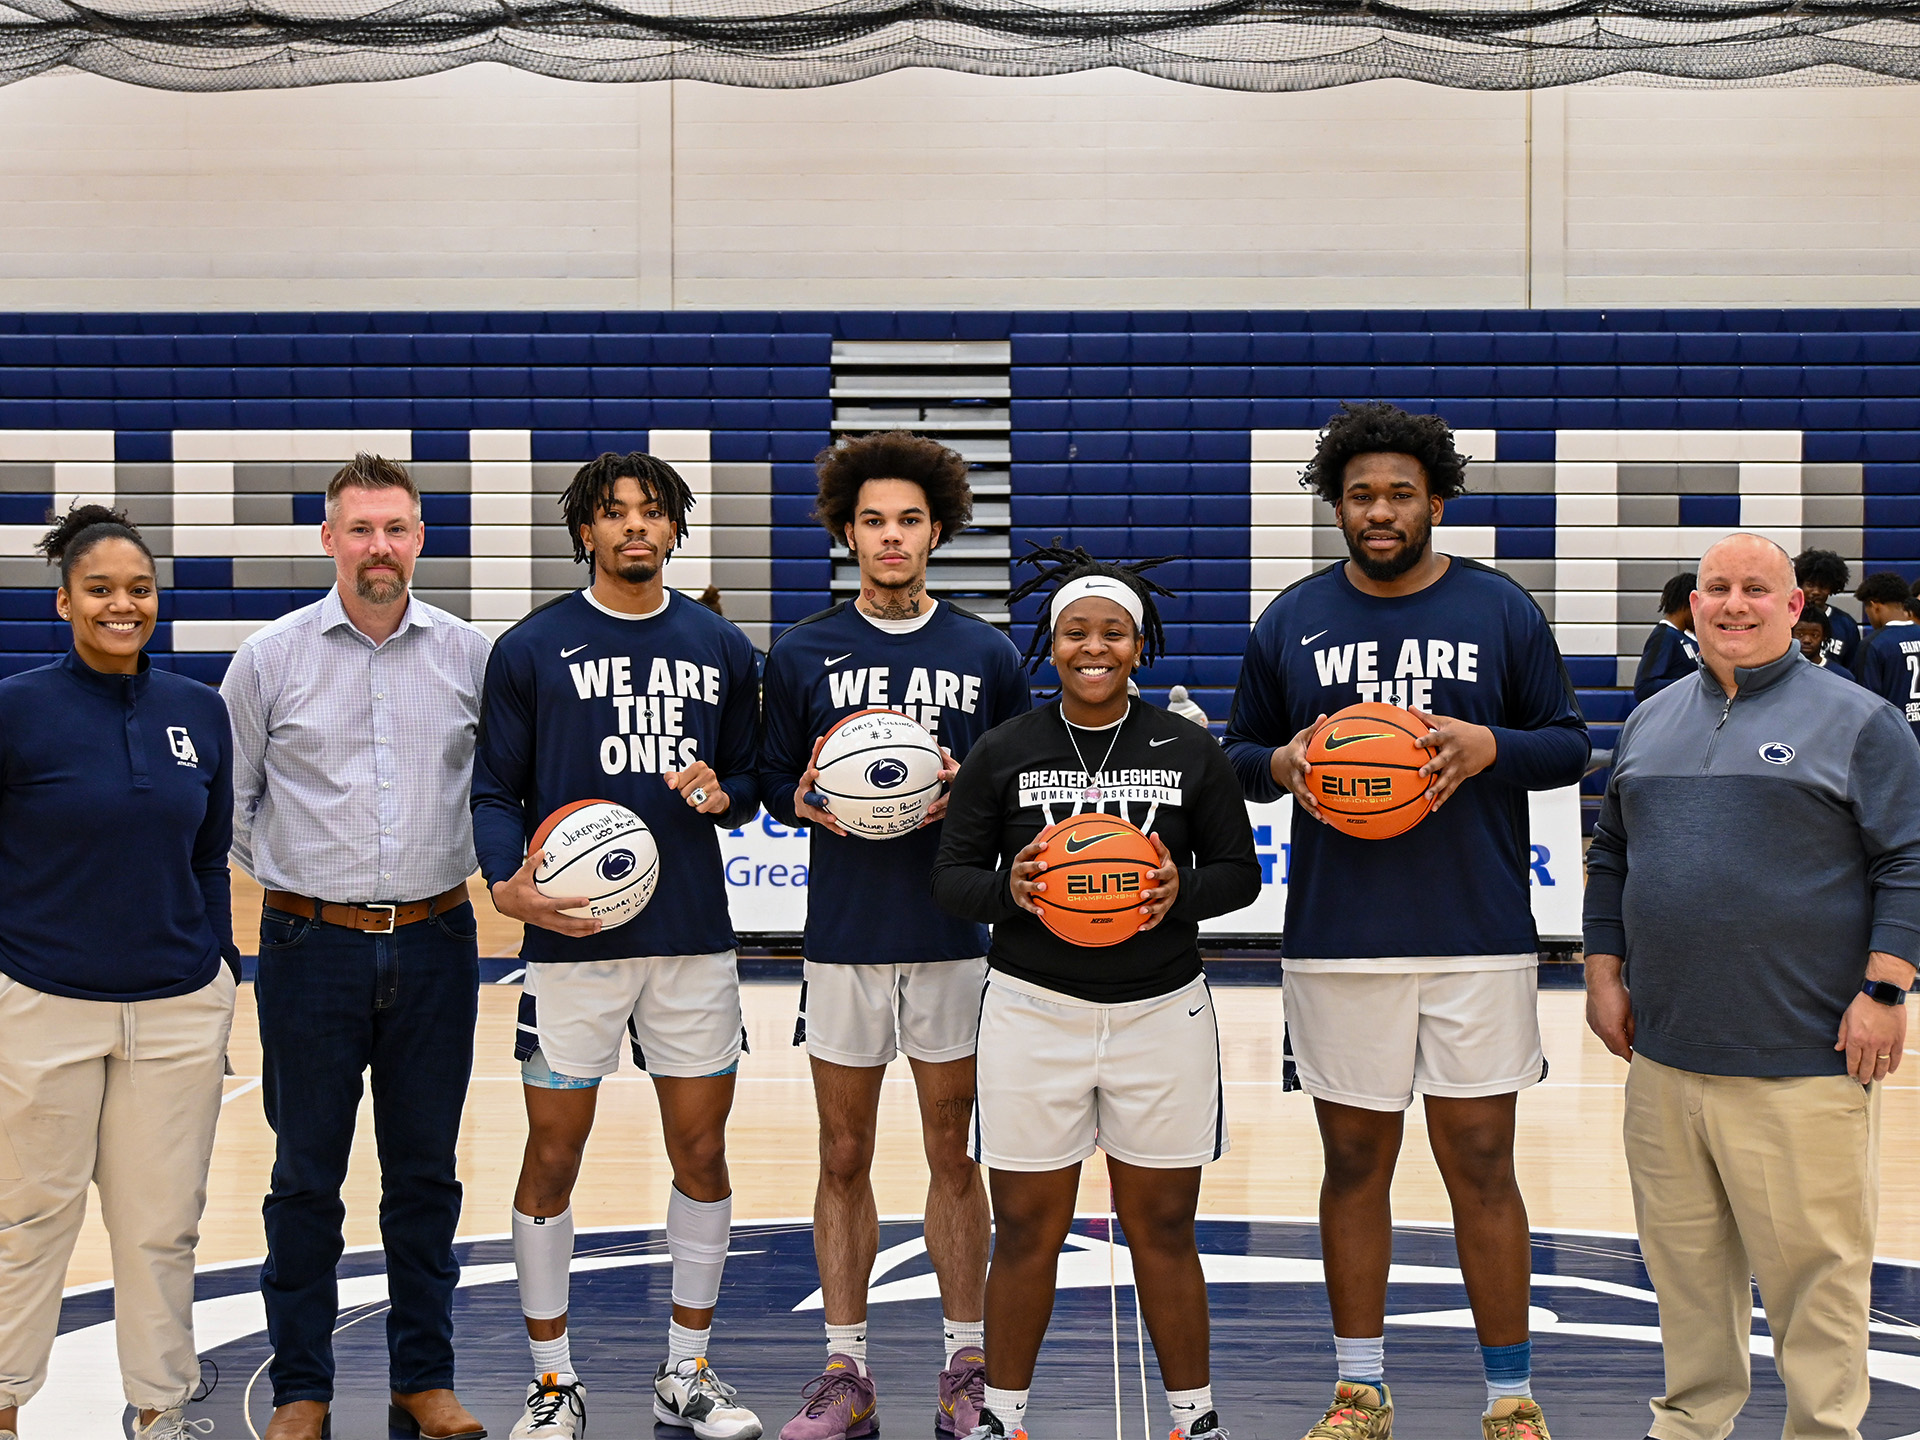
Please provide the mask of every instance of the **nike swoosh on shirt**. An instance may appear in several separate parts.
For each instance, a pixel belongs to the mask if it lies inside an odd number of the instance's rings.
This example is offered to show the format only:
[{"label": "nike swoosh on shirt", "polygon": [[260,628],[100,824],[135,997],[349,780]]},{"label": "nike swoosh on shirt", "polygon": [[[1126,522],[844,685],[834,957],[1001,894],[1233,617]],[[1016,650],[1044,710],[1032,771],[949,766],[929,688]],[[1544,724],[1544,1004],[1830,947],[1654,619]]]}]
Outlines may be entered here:
[{"label": "nike swoosh on shirt", "polygon": [[1148,740],[1149,748],[1157,748],[1162,745],[1173,742],[1176,737],[1166,737],[1159,739]]},{"label": "nike swoosh on shirt", "polygon": [[562,659],[570,658],[573,654],[590,647],[584,644],[570,649],[563,649],[560,653]]},{"label": "nike swoosh on shirt", "polygon": [[1312,635],[1303,637],[1300,643],[1304,646],[1319,638],[1329,632],[1325,628],[1323,630]]},{"label": "nike swoosh on shirt", "polygon": [[832,667],[842,662],[851,657],[852,652],[848,652],[838,657],[826,657],[824,662],[826,667]]}]

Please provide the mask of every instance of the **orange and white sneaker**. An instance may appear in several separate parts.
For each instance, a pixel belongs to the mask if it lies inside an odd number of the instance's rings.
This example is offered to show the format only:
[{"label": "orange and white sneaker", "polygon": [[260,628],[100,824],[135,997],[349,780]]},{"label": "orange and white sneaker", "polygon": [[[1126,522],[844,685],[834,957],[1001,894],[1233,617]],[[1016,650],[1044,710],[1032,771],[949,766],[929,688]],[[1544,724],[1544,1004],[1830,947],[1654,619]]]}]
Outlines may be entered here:
[{"label": "orange and white sneaker", "polygon": [[1355,1381],[1339,1381],[1337,1385],[1334,1400],[1319,1423],[1310,1429],[1304,1440],[1392,1440],[1393,1406],[1390,1390],[1384,1383],[1378,1387]]},{"label": "orange and white sneaker", "polygon": [[1552,1440],[1540,1407],[1532,1397],[1503,1397],[1495,1401],[1490,1411],[1483,1415],[1483,1440]]}]

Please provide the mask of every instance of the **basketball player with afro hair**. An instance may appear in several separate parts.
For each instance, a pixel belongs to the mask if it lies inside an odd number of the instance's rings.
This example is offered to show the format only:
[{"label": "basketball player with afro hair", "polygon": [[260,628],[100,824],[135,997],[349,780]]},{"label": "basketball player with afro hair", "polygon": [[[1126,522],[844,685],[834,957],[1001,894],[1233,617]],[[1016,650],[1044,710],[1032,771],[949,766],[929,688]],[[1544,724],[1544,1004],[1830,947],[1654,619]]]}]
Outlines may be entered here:
[{"label": "basketball player with afro hair", "polygon": [[[675,551],[686,539],[693,498],[683,478],[664,460],[639,452],[601,455],[582,467],[560,500],[561,517],[589,583],[538,608],[498,638],[487,668],[472,786],[475,848],[497,910],[526,924],[521,956],[526,969],[516,1041],[529,1131],[511,1214],[514,1257],[534,1372],[512,1440],[575,1440],[586,1431],[586,1389],[574,1368],[567,1325],[574,1224],[569,1201],[593,1124],[600,1081],[618,1069],[623,1044],[652,1079],[672,1178],[663,1233],[672,1262],[667,1354],[653,1379],[652,1417],[704,1440],[757,1440],[762,1424],[706,1361],[711,1323],[729,1245],[732,1195],[724,1140],[744,1038],[737,966],[718,836],[757,814],[758,691],[752,645],[736,626],[666,583]],[[634,811],[651,831],[672,889],[612,929],[583,913],[587,898],[544,895],[533,879],[542,855],[528,846],[538,826],[560,806],[600,798]]]},{"label": "basketball player with afro hair", "polygon": [[810,830],[804,985],[795,1042],[807,1047],[819,1119],[819,1174],[813,1226],[826,1332],[824,1364],[782,1432],[783,1440],[823,1440],[868,1434],[877,1421],[877,1382],[867,1365],[867,1292],[880,1238],[871,1170],[886,1066],[903,1050],[913,1071],[929,1173],[924,1239],[941,1295],[943,1364],[931,1389],[937,1431],[965,1436],[976,1426],[984,1381],[982,1314],[990,1225],[985,1189],[966,1148],[975,1088],[974,1052],[987,945],[986,927],[924,904],[941,833],[942,796],[918,830],[881,840],[849,835],[818,792],[817,758],[827,733],[848,716],[873,708],[898,709],[930,731],[943,749],[947,781],[985,732],[1032,707],[1028,681],[1011,641],[981,618],[927,593],[928,560],[971,519],[967,460],[929,438],[896,431],[843,439],[817,456],[818,520],[859,564],[860,593],[788,628],[771,647],[765,670],[761,787],[774,818]]},{"label": "basketball player with afro hair", "polygon": [[[1531,1254],[1527,1215],[1512,1169],[1516,1092],[1544,1077],[1535,992],[1538,943],[1529,902],[1528,792],[1577,783],[1591,747],[1549,624],[1524,589],[1494,568],[1434,548],[1446,503],[1464,490],[1466,465],[1443,418],[1375,403],[1343,406],[1329,421],[1301,481],[1331,505],[1350,558],[1293,583],[1264,610],[1249,639],[1225,744],[1250,800],[1294,799],[1284,941],[1288,1084],[1313,1096],[1326,1159],[1319,1220],[1338,1363],[1336,1394],[1310,1440],[1388,1440],[1394,1408],[1384,1377],[1384,1310],[1392,1247],[1390,1192],[1407,1107],[1422,1093],[1430,1143],[1454,1208],[1456,1244],[1481,1348],[1487,1395],[1486,1440],[1548,1440],[1542,1412],[1532,1397],[1528,1305]],[[1360,701],[1404,707],[1434,727],[1422,737],[1433,808],[1415,828],[1389,839],[1361,839],[1321,822],[1307,746],[1328,716]]]},{"label": "basketball player with afro hair", "polygon": [[[1113,564],[1056,544],[1024,558],[1038,570],[1009,599],[1047,594],[1029,653],[1036,668],[1049,659],[1061,683],[1057,700],[995,728],[977,745],[956,780],[933,879],[934,900],[952,914],[993,927],[989,978],[981,1002],[974,1157],[989,1168],[996,1236],[986,1295],[986,1382],[975,1440],[1023,1436],[1035,1365],[1052,1314],[1060,1250],[1071,1227],[1082,1164],[1098,1148],[1106,1154],[1116,1208],[1129,1241],[1142,1316],[1151,1335],[1177,1440],[1221,1431],[1210,1384],[1208,1303],[1194,1229],[1202,1169],[1227,1149],[1216,1018],[1198,952],[1199,921],[1240,909],[1258,897],[1262,877],[1239,784],[1223,751],[1205,729],[1129,694],[1129,677],[1156,657],[1164,636],[1155,599],[1174,593],[1142,574],[1165,559]],[[1072,943],[1043,924],[1044,905],[1072,894],[1064,875],[1047,875],[1041,833],[1058,822],[1093,813],[1114,815],[1147,834],[1160,863],[1138,895],[1138,932],[1098,949]]]}]

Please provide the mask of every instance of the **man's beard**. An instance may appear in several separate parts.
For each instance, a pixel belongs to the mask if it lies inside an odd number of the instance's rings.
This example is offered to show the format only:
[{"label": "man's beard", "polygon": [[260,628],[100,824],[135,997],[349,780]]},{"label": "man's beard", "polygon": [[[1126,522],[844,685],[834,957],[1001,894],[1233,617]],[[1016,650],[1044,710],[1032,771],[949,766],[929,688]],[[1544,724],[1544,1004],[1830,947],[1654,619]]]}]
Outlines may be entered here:
[{"label": "man's beard", "polygon": [[363,567],[355,576],[355,590],[358,597],[371,604],[386,605],[394,603],[404,595],[407,587],[407,580],[397,575],[390,579],[376,579],[369,576]]},{"label": "man's beard", "polygon": [[1431,542],[1431,523],[1423,523],[1415,533],[1408,535],[1401,549],[1389,558],[1378,560],[1364,550],[1362,540],[1369,530],[1382,530],[1386,527],[1363,527],[1358,537],[1343,527],[1343,534],[1352,560],[1367,578],[1376,582],[1389,582],[1407,573],[1425,558]]},{"label": "man's beard", "polygon": [[600,568],[606,573],[628,584],[642,584],[652,580],[659,572],[660,566],[653,561],[647,560],[622,561],[618,553],[600,558]]}]

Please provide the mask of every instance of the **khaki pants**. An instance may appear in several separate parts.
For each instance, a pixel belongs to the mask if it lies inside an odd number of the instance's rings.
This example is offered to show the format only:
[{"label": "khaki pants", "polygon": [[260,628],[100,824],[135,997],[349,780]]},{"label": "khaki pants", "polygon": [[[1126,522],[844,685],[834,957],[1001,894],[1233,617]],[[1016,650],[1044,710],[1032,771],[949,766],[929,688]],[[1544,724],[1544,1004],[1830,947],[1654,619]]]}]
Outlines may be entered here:
[{"label": "khaki pants", "polygon": [[1642,1254],[1658,1297],[1667,1392],[1652,1403],[1654,1440],[1724,1440],[1750,1392],[1751,1278],[1757,1280],[1788,1401],[1785,1440],[1856,1440],[1869,1397],[1867,1369],[1869,1286],[1878,1202],[1879,1094],[1844,1076],[1769,1079],[1705,1075],[1666,1067],[1636,1054],[1627,1082],[1624,1136]]},{"label": "khaki pants", "polygon": [[84,1216],[89,1181],[98,1185],[114,1270],[116,1339],[126,1399],[137,1408],[163,1410],[185,1402],[200,1382],[192,1328],[194,1268],[236,985],[225,965],[199,992],[168,999],[123,1003],[58,998],[0,976],[0,1222],[0,1408],[25,1404],[43,1385],[56,1332],[67,1265]]}]

